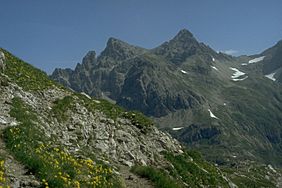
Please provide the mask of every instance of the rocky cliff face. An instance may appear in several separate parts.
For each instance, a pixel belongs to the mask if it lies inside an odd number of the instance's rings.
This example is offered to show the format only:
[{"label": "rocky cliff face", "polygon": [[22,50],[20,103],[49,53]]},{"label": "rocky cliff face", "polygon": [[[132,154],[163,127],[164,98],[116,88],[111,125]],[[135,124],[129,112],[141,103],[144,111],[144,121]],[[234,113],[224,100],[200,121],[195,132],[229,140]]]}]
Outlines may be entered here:
[{"label": "rocky cliff face", "polygon": [[[174,65],[165,64],[170,61],[176,64],[183,62],[190,56],[196,57],[205,54],[203,61],[208,61],[212,60],[212,56],[207,53],[212,52],[217,58],[218,54],[211,49],[203,44],[198,43],[189,31],[183,29],[176,37],[169,42],[164,44],[157,48],[152,50],[148,50],[130,45],[117,39],[110,38],[105,49],[97,59],[92,59],[87,56],[83,59],[82,66],[86,60],[91,68],[86,70],[82,67],[79,64],[74,71],[68,70],[56,69],[52,75],[51,78],[77,91],[83,91],[93,96],[102,97],[108,97],[115,101],[120,105],[128,109],[139,110],[146,114],[156,116],[162,116],[168,114],[168,112],[184,108],[186,109],[203,102],[203,98],[190,90],[185,88],[181,89],[183,84],[174,79],[177,77],[173,72],[178,68]],[[199,66],[193,71],[207,73],[210,67]],[[179,93],[178,90],[184,90]]]}]

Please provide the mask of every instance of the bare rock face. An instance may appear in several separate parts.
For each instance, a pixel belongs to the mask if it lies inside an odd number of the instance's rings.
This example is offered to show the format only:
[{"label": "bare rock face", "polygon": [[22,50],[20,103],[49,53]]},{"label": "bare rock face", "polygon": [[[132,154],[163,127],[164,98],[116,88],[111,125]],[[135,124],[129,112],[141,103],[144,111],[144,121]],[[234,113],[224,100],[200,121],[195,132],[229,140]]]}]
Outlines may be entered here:
[{"label": "bare rock face", "polygon": [[5,69],[5,64],[4,63],[5,59],[5,55],[1,50],[0,53],[0,70],[2,73]]}]

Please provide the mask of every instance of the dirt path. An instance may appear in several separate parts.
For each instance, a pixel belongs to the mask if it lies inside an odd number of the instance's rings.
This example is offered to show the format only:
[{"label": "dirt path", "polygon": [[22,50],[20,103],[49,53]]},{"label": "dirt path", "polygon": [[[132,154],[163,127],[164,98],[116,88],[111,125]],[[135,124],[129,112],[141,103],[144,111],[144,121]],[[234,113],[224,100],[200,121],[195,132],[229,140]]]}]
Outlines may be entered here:
[{"label": "dirt path", "polygon": [[5,172],[7,181],[7,185],[11,185],[9,186],[14,188],[25,187],[39,187],[40,185],[39,181],[37,180],[36,179],[34,175],[28,173],[28,170],[22,164],[17,161],[8,153],[6,149],[5,144],[3,141],[2,137],[1,135],[0,142],[0,157],[5,159],[4,167],[5,165]]},{"label": "dirt path", "polygon": [[154,188],[154,185],[148,180],[144,178],[142,178],[130,172],[130,168],[125,166],[120,166],[120,168],[119,172],[125,181],[125,183],[126,187],[131,188]]},{"label": "dirt path", "polygon": [[6,87],[0,86],[0,135],[1,133],[0,140],[0,158],[5,160],[4,164],[7,184],[8,185],[13,188],[17,188],[24,187],[29,188],[39,187],[40,185],[39,181],[36,179],[34,175],[28,173],[28,171],[25,167],[25,166],[20,163],[16,160],[14,158],[9,152],[6,147],[3,138],[3,130],[9,126],[12,126],[16,124],[15,120],[9,116],[10,107],[10,103],[13,96],[12,90],[8,87]]}]

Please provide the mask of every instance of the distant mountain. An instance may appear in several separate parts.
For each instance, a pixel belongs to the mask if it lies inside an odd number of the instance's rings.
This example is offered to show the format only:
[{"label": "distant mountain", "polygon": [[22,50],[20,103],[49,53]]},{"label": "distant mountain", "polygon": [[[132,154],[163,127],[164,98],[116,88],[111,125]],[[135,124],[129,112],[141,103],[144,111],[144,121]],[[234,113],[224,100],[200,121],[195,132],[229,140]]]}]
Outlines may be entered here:
[{"label": "distant mountain", "polygon": [[272,47],[266,50],[259,54],[250,56],[246,58],[246,56],[243,58],[245,62],[241,64],[244,66],[246,66],[250,69],[254,69],[252,71],[263,75],[273,81],[282,83],[281,77],[282,71],[282,41],[280,41]]},{"label": "distant mountain", "polygon": [[[269,75],[280,66],[280,44],[258,55],[235,57],[222,53],[218,53],[203,43],[198,42],[190,32],[184,29],[179,32],[174,38],[153,49],[145,49],[127,44],[115,38],[115,45],[112,45],[113,38],[109,40],[106,49],[96,58],[91,59],[86,56],[83,60],[82,65],[78,65],[74,71],[67,69],[56,69],[51,78],[77,91],[83,91],[92,96],[106,98],[127,109],[141,111],[147,115],[152,116],[160,128],[169,132],[176,138],[187,145],[202,150],[206,158],[221,164],[236,164],[246,160],[254,160],[281,166],[282,162],[281,156],[282,152],[282,88],[280,84],[269,79]],[[85,61],[89,64],[85,70]]]},{"label": "distant mountain", "polygon": [[[130,45],[117,39],[110,38],[105,49],[96,60],[94,52],[89,52],[83,60],[82,65],[78,64],[74,71],[67,69],[56,69],[52,74],[51,78],[77,91],[83,91],[93,96],[102,97],[108,97],[114,100],[120,105],[129,109],[133,109],[141,111],[148,115],[160,117],[178,109],[185,109],[202,103],[204,98],[190,90],[180,82],[178,80],[179,75],[184,74],[178,70],[181,65],[185,66],[187,59],[194,61],[194,65],[189,68],[193,74],[208,74],[211,69],[212,59],[217,58],[225,61],[233,58],[226,55],[217,53],[207,46],[197,41],[188,30],[182,30],[170,41],[163,44],[159,47],[151,50],[148,50]],[[195,64],[196,60],[200,60],[200,63]]]},{"label": "distant mountain", "polygon": [[263,60],[263,73],[266,75],[273,75],[273,78],[279,82],[282,82],[282,41],[279,41],[276,45],[271,48],[267,49],[266,51],[262,52],[261,56],[265,56],[265,58]]}]

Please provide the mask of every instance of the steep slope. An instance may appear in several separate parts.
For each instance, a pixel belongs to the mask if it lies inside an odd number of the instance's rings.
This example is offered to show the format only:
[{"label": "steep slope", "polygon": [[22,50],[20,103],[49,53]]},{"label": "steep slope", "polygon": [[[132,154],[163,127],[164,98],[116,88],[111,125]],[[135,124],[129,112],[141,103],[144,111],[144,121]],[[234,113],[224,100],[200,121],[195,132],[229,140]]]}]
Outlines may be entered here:
[{"label": "steep slope", "polygon": [[276,45],[269,49],[268,49],[261,54],[262,56],[266,56],[265,57],[263,60],[263,73],[266,75],[268,75],[268,77],[273,78],[279,82],[282,82],[282,41],[279,41]]},{"label": "steep slope", "polygon": [[246,66],[252,69],[256,70],[257,73],[262,74],[267,78],[273,81],[280,82],[282,81],[281,79],[282,69],[282,41],[280,41],[272,47],[266,50],[259,54],[255,55],[245,58],[244,63],[241,65]]},{"label": "steep slope", "polygon": [[[0,125],[3,135],[0,140],[0,153],[1,157],[0,168],[0,186],[23,187],[143,187],[199,187],[207,186],[218,187],[235,187],[234,183],[226,177],[230,174],[205,161],[195,152],[187,151],[174,139],[169,135],[158,130],[150,119],[137,112],[126,111],[104,100],[93,99],[84,93],[75,93],[51,81],[45,73],[20,60],[1,48],[3,53],[1,65],[6,68],[0,74],[0,105],[1,109],[0,116]],[[279,172],[269,175],[269,180],[262,178],[253,178],[258,173],[253,173],[245,178],[253,184],[276,186]],[[265,168],[265,173],[271,170]]]},{"label": "steep slope", "polygon": [[[138,110],[153,117],[155,121],[160,128],[169,132],[176,138],[189,146],[202,150],[206,158],[220,164],[238,164],[242,161],[257,161],[278,166],[282,165],[281,155],[282,129],[282,116],[281,112],[282,100],[282,89],[280,84],[271,81],[264,75],[263,62],[268,59],[268,51],[261,55],[234,57],[221,53],[216,52],[206,45],[197,41],[189,31],[181,30],[173,39],[154,49],[145,50],[126,60],[112,59],[115,64],[114,69],[108,69],[117,74],[114,80],[109,76],[101,77],[96,73],[106,68],[95,67],[88,78],[95,78],[92,82],[104,80],[105,86],[93,85],[92,91],[100,90],[104,95],[127,109]],[[66,76],[53,74],[52,78],[58,81]],[[83,90],[89,94],[95,96],[97,94]],[[277,49],[275,60],[280,53]],[[279,65],[275,62],[274,70]],[[100,55],[95,63],[99,63]],[[113,89],[104,89],[109,86]]]}]

